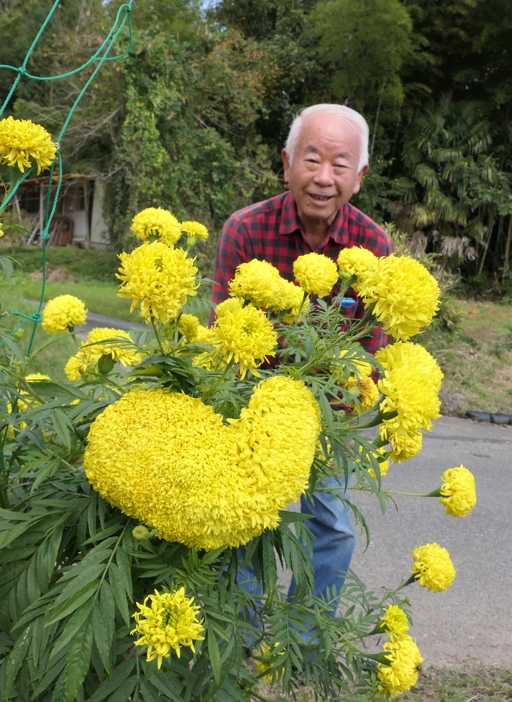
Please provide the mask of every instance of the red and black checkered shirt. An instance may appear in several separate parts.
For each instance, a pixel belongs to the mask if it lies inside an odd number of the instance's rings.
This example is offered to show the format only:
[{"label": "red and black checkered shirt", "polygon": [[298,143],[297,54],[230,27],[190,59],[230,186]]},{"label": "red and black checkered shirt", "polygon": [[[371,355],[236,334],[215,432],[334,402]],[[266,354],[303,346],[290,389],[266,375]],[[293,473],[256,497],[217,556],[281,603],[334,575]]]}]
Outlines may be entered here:
[{"label": "red and black checkered shirt", "polygon": [[[298,216],[295,201],[290,191],[237,211],[224,224],[218,243],[215,265],[212,299],[216,305],[229,297],[228,282],[233,279],[237,265],[254,259],[264,260],[274,265],[286,280],[293,281],[293,263],[299,256],[312,252],[312,248],[305,236],[303,228]],[[336,261],[340,251],[346,247],[361,246],[369,250],[379,257],[389,255],[392,251],[392,244],[389,235],[371,219],[348,203],[340,209],[316,252],[323,254]],[[379,326],[367,337],[361,339],[361,343],[366,350],[373,353],[386,344],[387,337]],[[365,308],[352,290],[345,293],[358,301],[351,307],[345,308],[348,317],[363,318]],[[337,295],[335,289],[331,297]]]}]

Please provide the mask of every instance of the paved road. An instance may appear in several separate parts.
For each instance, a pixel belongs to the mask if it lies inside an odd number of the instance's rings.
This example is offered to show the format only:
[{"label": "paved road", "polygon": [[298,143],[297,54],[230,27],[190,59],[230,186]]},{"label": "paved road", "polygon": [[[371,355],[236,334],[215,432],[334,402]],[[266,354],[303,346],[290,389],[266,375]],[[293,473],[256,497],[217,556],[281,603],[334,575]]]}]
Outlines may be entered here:
[{"label": "paved road", "polygon": [[[406,589],[412,603],[414,625],[411,632],[418,642],[426,665],[455,666],[463,664],[512,665],[512,444],[512,427],[501,427],[444,416],[435,425],[432,433],[425,433],[424,449],[418,457],[400,465],[393,465],[384,482],[385,487],[408,492],[429,492],[439,485],[439,478],[445,469],[463,464],[473,472],[476,477],[478,504],[467,518],[457,519],[445,515],[442,505],[434,498],[397,497],[398,512],[391,503],[383,516],[377,501],[370,495],[356,493],[353,499],[363,512],[370,527],[371,541],[366,551],[364,534],[360,534],[352,566],[368,588],[396,587],[408,573],[413,561],[408,555],[416,545],[434,541],[447,548],[457,569],[457,576],[451,588],[445,593],[430,593],[414,584]],[[128,330],[144,326],[89,313],[88,326],[111,326]]]}]

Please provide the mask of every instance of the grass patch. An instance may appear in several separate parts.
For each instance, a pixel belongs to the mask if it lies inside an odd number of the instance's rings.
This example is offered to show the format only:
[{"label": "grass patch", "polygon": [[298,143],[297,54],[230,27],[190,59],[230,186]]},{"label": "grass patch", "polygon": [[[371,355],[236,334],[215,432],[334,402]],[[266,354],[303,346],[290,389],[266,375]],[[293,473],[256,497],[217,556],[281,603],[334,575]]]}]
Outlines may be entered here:
[{"label": "grass patch", "polygon": [[[397,698],[402,702],[509,702],[512,698],[512,670],[499,668],[469,668],[455,669],[435,668],[431,667],[421,671],[417,685],[413,689]],[[267,683],[262,683],[258,689],[258,697],[252,697],[254,701],[263,699],[269,702],[312,702],[316,699],[326,702],[323,698],[315,698],[313,689],[304,687],[297,690],[294,697],[288,697],[278,693],[278,685],[271,686]],[[344,698],[348,702],[350,698]]]},{"label": "grass patch", "polygon": [[459,301],[460,325],[456,332],[451,332],[435,327],[428,330],[418,341],[426,346],[438,361],[445,375],[442,394],[443,404],[442,413],[463,415],[467,409],[512,414],[512,306],[496,304],[491,302]]},{"label": "grass patch", "polygon": [[[71,246],[67,247],[57,247],[47,248],[46,253],[47,263],[51,266],[61,268],[78,280],[88,281],[97,280],[115,284],[115,274],[119,266],[119,259],[115,251],[103,251],[91,249],[84,249]],[[2,253],[10,256],[16,261],[15,270],[29,273],[42,270],[42,249],[37,246],[24,246],[3,247]]]}]

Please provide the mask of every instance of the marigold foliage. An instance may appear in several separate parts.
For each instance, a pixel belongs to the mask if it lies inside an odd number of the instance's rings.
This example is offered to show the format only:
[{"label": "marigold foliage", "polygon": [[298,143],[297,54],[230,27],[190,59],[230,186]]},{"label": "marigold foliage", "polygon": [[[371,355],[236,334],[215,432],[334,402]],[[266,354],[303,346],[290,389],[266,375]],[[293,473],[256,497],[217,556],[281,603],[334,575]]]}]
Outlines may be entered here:
[{"label": "marigold foliage", "polygon": [[341,251],[337,260],[339,271],[341,275],[354,276],[359,276],[377,263],[377,257],[370,251],[362,247],[354,246],[355,247],[346,248]]},{"label": "marigold foliage", "polygon": [[197,272],[193,259],[188,258],[184,250],[171,248],[158,241],[150,243],[146,242],[132,252],[119,254],[121,265],[116,275],[122,282],[118,292],[118,296],[132,299],[131,312],[140,304],[141,315],[148,320],[157,320],[165,324],[174,319],[189,296],[196,295],[197,286],[194,277]]},{"label": "marigold foliage", "polygon": [[421,587],[425,587],[430,591],[440,592],[444,591],[450,587],[456,575],[456,571],[447,549],[440,546],[436,543],[432,543],[416,547],[410,555],[414,558],[414,564],[410,572],[414,575],[415,579]]},{"label": "marigold foliage", "polygon": [[224,359],[228,362],[233,361],[240,364],[240,374],[243,379],[248,371],[258,376],[257,367],[274,355],[274,350],[277,344],[277,335],[272,324],[267,318],[263,311],[255,307],[249,305],[231,312],[227,312],[218,317],[214,325],[214,334],[211,342]]},{"label": "marigold foliage", "polygon": [[180,224],[181,231],[185,232],[189,237],[193,237],[205,241],[208,237],[208,231],[206,226],[196,221],[185,221]]},{"label": "marigold foliage", "polygon": [[254,259],[249,262],[240,264],[237,268],[233,280],[229,282],[230,296],[237,297],[250,302],[257,308],[273,308],[277,310],[282,308],[282,279],[278,270],[271,263]]},{"label": "marigold foliage", "polygon": [[418,677],[418,667],[423,661],[418,647],[410,635],[402,635],[390,636],[390,641],[386,642],[383,647],[389,662],[388,664],[378,663],[378,677],[382,687],[381,693],[394,697],[411,688],[416,684]]},{"label": "marigold foliage", "polygon": [[475,480],[473,474],[462,465],[456,468],[451,468],[445,471],[441,477],[443,484],[441,488],[441,496],[439,500],[445,507],[446,514],[457,517],[463,517],[468,515],[472,510],[476,504],[477,499],[476,495]]},{"label": "marigold foliage", "polygon": [[100,414],[92,425],[84,458],[86,474],[93,487],[109,502],[130,516],[155,529],[162,538],[200,549],[213,549],[223,545],[239,546],[268,528],[275,528],[280,521],[279,510],[298,498],[306,487],[320,429],[319,408],[312,394],[301,381],[275,376],[259,384],[239,418],[225,425],[221,417],[199,399],[161,389],[131,391]]},{"label": "marigold foliage", "polygon": [[334,261],[324,255],[312,252],[299,257],[296,260],[293,264],[293,269],[294,275],[301,288],[309,294],[314,294],[321,298],[327,296],[331,291],[339,277],[337,267]]},{"label": "marigold foliage", "polygon": [[391,255],[376,259],[376,264],[360,275],[353,287],[362,298],[366,308],[374,304],[373,313],[377,320],[384,324],[385,331],[396,339],[405,341],[420,332],[421,328],[429,325],[439,306],[439,286],[435,279],[420,262],[408,257]]},{"label": "marigold foliage", "polygon": [[171,247],[177,242],[181,235],[181,227],[179,222],[175,216],[169,211],[159,207],[157,208],[151,207],[143,210],[133,217],[131,228],[137,238],[143,241],[147,241],[151,237],[155,237],[161,242]]},{"label": "marigold foliage", "polygon": [[0,120],[0,163],[5,164],[10,167],[14,167],[24,173],[25,169],[32,167],[34,161],[37,167],[37,174],[50,167],[55,158],[57,146],[52,140],[50,134],[40,125],[28,120],[18,120],[10,117]]},{"label": "marigold foliage", "polygon": [[390,634],[401,635],[405,634],[409,629],[409,625],[406,613],[404,612],[402,608],[397,605],[389,605],[386,609],[384,615],[381,620],[381,627]]},{"label": "marigold foliage", "polygon": [[195,652],[193,641],[204,640],[202,634],[204,628],[198,618],[199,606],[193,604],[193,598],[186,598],[184,587],[172,593],[159,593],[156,589],[154,594],[146,597],[143,604],[136,603],[140,611],[133,614],[137,626],[129,633],[133,634],[138,633],[141,637],[134,642],[136,646],[148,646],[147,655],[148,663],[156,658],[159,670],[164,658],[169,658],[172,648],[179,659],[181,655],[181,646],[189,647]]},{"label": "marigold foliage", "polygon": [[67,332],[75,326],[81,326],[85,324],[87,315],[87,311],[83,302],[75,296],[65,294],[56,297],[49,301],[43,309],[43,314],[42,327],[47,333],[52,334],[59,332]]}]

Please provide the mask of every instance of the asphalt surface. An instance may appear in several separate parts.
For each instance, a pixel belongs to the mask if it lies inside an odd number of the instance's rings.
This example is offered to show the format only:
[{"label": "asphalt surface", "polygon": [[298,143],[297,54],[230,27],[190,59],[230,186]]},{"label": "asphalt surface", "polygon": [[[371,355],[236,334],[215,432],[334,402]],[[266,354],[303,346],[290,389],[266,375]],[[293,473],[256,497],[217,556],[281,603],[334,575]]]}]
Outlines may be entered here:
[{"label": "asphalt surface", "polygon": [[[370,590],[382,587],[396,588],[409,574],[413,559],[409,555],[416,545],[435,542],[448,549],[457,571],[457,576],[451,588],[443,593],[431,593],[413,583],[404,591],[411,600],[414,623],[410,633],[417,641],[426,665],[445,666],[475,665],[512,666],[512,509],[510,503],[512,495],[512,426],[503,427],[451,417],[443,417],[435,423],[432,433],[424,433],[423,450],[417,457],[400,465],[392,465],[383,483],[386,488],[406,492],[429,492],[439,487],[441,474],[448,468],[464,465],[475,474],[478,502],[472,513],[464,518],[458,519],[445,515],[443,506],[434,498],[396,496],[397,510],[391,501],[384,516],[376,499],[368,494],[354,493],[353,500],[362,511],[370,528],[371,538],[368,548],[363,531],[358,527],[358,541],[351,567]],[[148,329],[143,325],[89,313],[87,325],[78,331],[83,337],[93,326],[105,326],[129,330]],[[285,585],[290,576],[283,572],[282,580]]]}]

